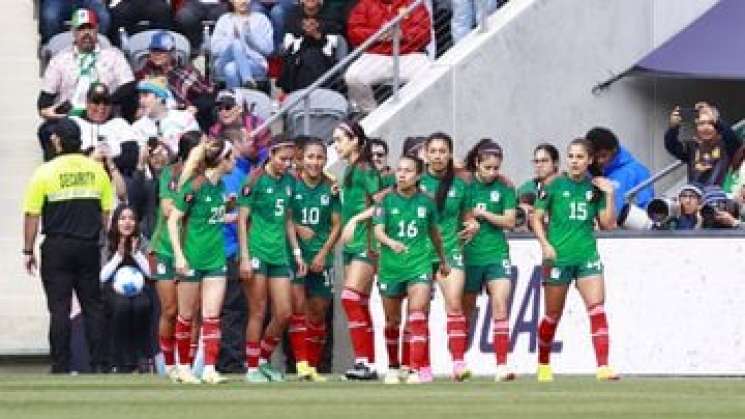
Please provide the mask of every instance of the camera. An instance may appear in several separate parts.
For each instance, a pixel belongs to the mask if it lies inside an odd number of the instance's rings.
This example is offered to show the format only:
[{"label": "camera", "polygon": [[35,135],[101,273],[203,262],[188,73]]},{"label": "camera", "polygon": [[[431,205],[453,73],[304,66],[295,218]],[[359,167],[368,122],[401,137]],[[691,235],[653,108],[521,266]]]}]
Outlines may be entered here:
[{"label": "camera", "polygon": [[[518,205],[515,210],[516,210],[516,219],[515,228],[521,227],[527,225],[529,215],[526,210]],[[522,194],[518,198],[518,204],[524,204],[528,205],[533,206],[537,197],[536,193],[532,192],[527,192]]]},{"label": "camera", "polygon": [[677,199],[674,198],[658,197],[649,202],[647,209],[647,215],[651,222],[656,225],[660,225],[673,218],[679,217],[681,213],[680,204]]},{"label": "camera", "polygon": [[629,230],[649,230],[653,229],[655,225],[650,219],[647,213],[641,208],[632,203],[626,203],[619,213],[617,220],[619,226],[624,229]]},{"label": "camera", "polygon": [[736,219],[739,219],[741,211],[739,202],[730,199],[724,199],[706,203],[701,207],[700,212],[703,222],[703,228],[710,228],[727,227],[720,224],[716,219],[717,211],[723,211],[728,213]]}]

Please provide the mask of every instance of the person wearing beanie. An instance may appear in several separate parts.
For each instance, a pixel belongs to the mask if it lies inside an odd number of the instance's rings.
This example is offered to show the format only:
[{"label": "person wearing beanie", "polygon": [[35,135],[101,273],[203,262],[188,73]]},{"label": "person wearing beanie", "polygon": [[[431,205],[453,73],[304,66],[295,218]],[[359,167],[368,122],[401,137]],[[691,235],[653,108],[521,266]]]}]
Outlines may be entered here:
[{"label": "person wearing beanie", "polygon": [[29,275],[36,276],[39,267],[36,255],[36,238],[40,221],[45,238],[41,251],[41,277],[50,317],[49,339],[53,373],[70,373],[71,364],[71,327],[70,312],[74,290],[81,307],[85,325],[86,338],[91,362],[90,369],[95,373],[102,367],[104,348],[102,344],[104,313],[98,278],[100,270],[100,253],[99,236],[108,221],[113,204],[113,193],[111,181],[103,166],[81,153],[81,131],[77,124],[69,118],[62,118],[55,125],[50,139],[55,151],[55,157],[38,167],[32,176],[24,200],[23,263]]},{"label": "person wearing beanie", "polygon": [[137,86],[139,97],[141,117],[132,125],[138,132],[141,138],[149,139],[154,138],[165,145],[173,155],[178,153],[178,145],[180,137],[188,131],[199,131],[200,128],[192,112],[173,109],[169,108],[168,101],[172,99],[172,94],[168,88],[165,78],[160,77],[142,79]]}]

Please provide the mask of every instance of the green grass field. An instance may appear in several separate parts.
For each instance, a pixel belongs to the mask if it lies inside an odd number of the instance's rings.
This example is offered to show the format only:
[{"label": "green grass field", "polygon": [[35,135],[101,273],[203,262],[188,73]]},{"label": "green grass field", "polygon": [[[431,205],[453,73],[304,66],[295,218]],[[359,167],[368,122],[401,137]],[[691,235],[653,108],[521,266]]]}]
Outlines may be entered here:
[{"label": "green grass field", "polygon": [[598,383],[591,377],[558,377],[555,383],[538,385],[531,376],[512,383],[495,383],[483,379],[457,384],[443,379],[433,384],[414,386],[387,386],[377,383],[332,382],[319,384],[293,382],[258,386],[245,384],[237,376],[233,382],[218,387],[173,385],[163,379],[150,376],[55,376],[31,374],[0,375],[0,419],[65,418],[137,419],[142,418],[299,418],[423,418],[543,418],[745,418],[745,379],[671,378],[626,378],[616,383]]}]

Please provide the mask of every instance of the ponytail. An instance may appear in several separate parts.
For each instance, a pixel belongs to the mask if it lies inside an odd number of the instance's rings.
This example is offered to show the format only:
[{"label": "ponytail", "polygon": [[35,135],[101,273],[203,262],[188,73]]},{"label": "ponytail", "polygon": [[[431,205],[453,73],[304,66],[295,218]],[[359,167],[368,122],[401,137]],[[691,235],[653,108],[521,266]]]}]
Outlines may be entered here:
[{"label": "ponytail", "polygon": [[483,138],[468,152],[465,161],[465,165],[466,169],[472,172],[475,172],[477,163],[480,157],[488,154],[502,157],[502,149],[496,142],[489,138]]},{"label": "ponytail", "polygon": [[445,208],[445,201],[454,181],[455,173],[453,157],[453,141],[450,136],[442,132],[435,132],[426,139],[426,146],[429,146],[430,143],[437,140],[445,142],[449,149],[451,155],[446,167],[445,173],[438,186],[438,188],[435,194],[435,202],[439,212],[443,212]]},{"label": "ponytail", "polygon": [[343,186],[348,186],[351,182],[352,176],[356,167],[363,163],[373,168],[372,150],[372,146],[362,126],[356,121],[347,120],[338,125],[337,128],[344,132],[349,137],[356,139],[359,152],[359,158],[351,164],[351,168],[347,173],[343,181]]}]

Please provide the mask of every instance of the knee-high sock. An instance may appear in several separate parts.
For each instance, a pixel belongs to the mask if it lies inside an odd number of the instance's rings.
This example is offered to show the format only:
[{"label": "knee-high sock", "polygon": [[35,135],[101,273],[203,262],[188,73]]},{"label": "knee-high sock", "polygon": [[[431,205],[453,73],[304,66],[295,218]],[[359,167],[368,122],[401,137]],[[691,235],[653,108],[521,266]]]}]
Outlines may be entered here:
[{"label": "knee-high sock", "polygon": [[427,312],[419,311],[410,313],[408,319],[408,323],[411,336],[410,349],[410,356],[411,368],[414,370],[419,370],[423,365],[425,356],[427,335],[428,331],[427,322]]},{"label": "knee-high sock", "polygon": [[308,331],[306,324],[306,316],[303,314],[293,314],[291,318],[288,330],[289,339],[290,341],[296,362],[308,361],[307,333]]},{"label": "knee-high sock", "polygon": [[175,362],[175,356],[174,352],[175,348],[175,339],[173,335],[171,336],[159,336],[159,343],[160,349],[163,354],[164,358],[164,362],[166,366],[173,366]]},{"label": "knee-high sock", "polygon": [[467,343],[467,330],[466,317],[461,314],[448,314],[447,319],[447,325],[448,345],[453,361],[463,361]]},{"label": "knee-high sock", "polygon": [[588,312],[590,319],[592,341],[596,355],[597,365],[600,366],[608,366],[609,340],[609,336],[607,320],[603,304],[598,304],[589,308]]},{"label": "knee-high sock", "polygon": [[203,319],[201,331],[204,347],[204,361],[205,365],[215,365],[219,354],[221,332],[220,317],[210,317]]},{"label": "knee-high sock", "polygon": [[341,302],[347,316],[349,333],[355,357],[355,361],[371,362],[369,355],[369,349],[367,348],[368,330],[368,323],[367,319],[369,315],[366,312],[366,308],[362,303],[363,295],[356,291],[346,287],[342,292],[341,297]]},{"label": "knee-high sock", "polygon": [[190,365],[191,363],[189,355],[191,342],[191,334],[192,320],[183,318],[184,317],[178,315],[175,330],[176,349],[178,354],[178,361],[179,365]]},{"label": "knee-high sock", "polygon": [[371,312],[369,308],[369,295],[363,295],[361,302],[363,307],[366,320],[367,324],[365,342],[365,347],[370,364],[375,362],[374,339],[374,329]]},{"label": "knee-high sock", "polygon": [[506,364],[508,350],[509,348],[509,321],[505,318],[503,319],[494,319],[493,326],[494,326],[493,337],[493,343],[497,364],[502,365]]},{"label": "knee-high sock", "polygon": [[558,326],[559,318],[548,316],[544,316],[540,323],[538,331],[539,362],[541,364],[548,364],[550,361],[550,352],[557,326]]},{"label": "knee-high sock", "polygon": [[264,361],[269,362],[271,359],[271,357],[279,342],[279,338],[271,336],[265,335],[260,344],[260,362]]},{"label": "knee-high sock", "polygon": [[392,368],[396,368],[400,366],[399,350],[400,325],[395,326],[386,326],[385,331],[384,329],[386,347],[388,355],[388,365]]},{"label": "knee-high sock", "polygon": [[326,339],[326,327],[324,322],[316,323],[309,321],[306,326],[307,328],[306,340],[308,361],[312,366],[316,367],[320,361],[321,355]]},{"label": "knee-high sock", "polygon": [[246,341],[245,344],[246,368],[258,368],[259,356],[261,351],[259,342],[252,342]]}]

